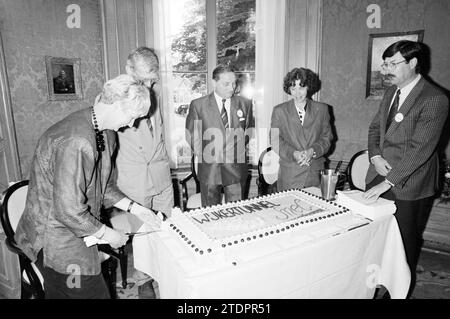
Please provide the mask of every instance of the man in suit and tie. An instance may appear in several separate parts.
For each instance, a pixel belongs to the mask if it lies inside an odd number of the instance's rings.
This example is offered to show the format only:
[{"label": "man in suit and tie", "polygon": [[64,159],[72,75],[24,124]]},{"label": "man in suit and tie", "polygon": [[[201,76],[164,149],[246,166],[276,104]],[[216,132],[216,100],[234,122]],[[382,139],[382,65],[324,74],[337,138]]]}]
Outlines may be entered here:
[{"label": "man in suit and tie", "polygon": [[[135,122],[133,127],[118,131],[119,148],[116,161],[117,169],[117,187],[126,194],[129,198],[147,208],[164,213],[169,218],[173,204],[173,190],[168,156],[164,139],[164,133],[163,118],[153,87],[159,81],[159,61],[153,49],[140,47],[130,53],[127,61],[126,72],[142,83],[150,90],[151,104],[148,115]],[[143,273],[136,271],[133,278],[137,281],[140,298],[154,298],[154,293],[151,278]]]},{"label": "man in suit and tie", "polygon": [[232,66],[221,66],[215,68],[212,75],[213,79],[212,83],[214,91],[210,94],[192,101],[190,105],[186,123],[186,138],[198,160],[198,170],[197,175],[200,181],[200,185],[202,206],[209,206],[222,203],[222,189],[225,195],[225,202],[242,200],[248,173],[248,165],[246,159],[246,148],[254,123],[251,100],[234,95],[236,87],[236,75]]},{"label": "man in suit and tie", "polygon": [[420,73],[423,62],[423,49],[421,43],[403,40],[393,44],[384,51],[382,69],[385,76],[393,85],[387,89],[378,111],[369,127],[368,142],[369,159],[371,163],[366,178],[367,190],[364,196],[369,199],[381,196],[395,201],[397,208],[395,215],[399,226],[412,278],[409,294],[411,294],[415,281],[415,273],[422,242],[422,236],[430,211],[434,195],[438,185],[439,160],[437,151],[437,147],[448,112],[449,101],[443,91],[422,77]]}]

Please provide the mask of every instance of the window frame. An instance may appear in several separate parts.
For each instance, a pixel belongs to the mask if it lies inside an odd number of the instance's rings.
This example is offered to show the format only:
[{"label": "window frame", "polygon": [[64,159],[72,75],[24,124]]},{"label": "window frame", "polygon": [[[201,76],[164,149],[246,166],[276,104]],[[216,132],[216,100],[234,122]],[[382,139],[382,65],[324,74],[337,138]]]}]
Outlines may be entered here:
[{"label": "window frame", "polygon": [[[212,75],[213,71],[217,66],[217,44],[218,40],[217,38],[218,34],[217,3],[218,0],[210,1],[212,0],[205,0],[206,22],[206,42],[207,40],[206,51],[207,60],[206,67],[206,95],[213,93],[212,82],[213,80]],[[179,74],[177,75],[188,74],[204,74],[204,71],[182,71],[172,70],[172,75]],[[187,163],[178,163],[178,157],[174,159],[176,167],[181,169],[186,168],[191,165]],[[256,70],[251,71],[237,71],[236,74],[238,76],[242,74],[248,74],[256,76]]]}]

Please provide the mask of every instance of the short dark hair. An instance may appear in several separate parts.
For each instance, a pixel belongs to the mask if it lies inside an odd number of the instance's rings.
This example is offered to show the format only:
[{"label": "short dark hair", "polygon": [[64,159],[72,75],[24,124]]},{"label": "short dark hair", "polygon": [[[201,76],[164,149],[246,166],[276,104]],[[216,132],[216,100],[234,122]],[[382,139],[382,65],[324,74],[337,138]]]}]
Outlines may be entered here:
[{"label": "short dark hair", "polygon": [[215,81],[219,80],[220,74],[231,72],[234,73],[236,72],[236,68],[232,65],[219,65],[213,70],[212,77]]},{"label": "short dark hair", "polygon": [[288,72],[284,78],[283,84],[283,88],[286,93],[291,95],[290,88],[295,85],[296,80],[300,80],[301,86],[306,86],[308,89],[308,95],[310,96],[316,93],[319,89],[319,85],[320,81],[319,80],[318,75],[309,69],[305,68],[295,68]]},{"label": "short dark hair", "polygon": [[384,52],[382,56],[383,60],[384,60],[393,56],[398,52],[403,56],[405,60],[409,63],[411,59],[416,58],[417,60],[417,65],[415,69],[415,73],[420,73],[423,60],[423,49],[422,45],[418,42],[411,41],[407,40],[402,40],[397,42],[396,42],[389,46]]}]

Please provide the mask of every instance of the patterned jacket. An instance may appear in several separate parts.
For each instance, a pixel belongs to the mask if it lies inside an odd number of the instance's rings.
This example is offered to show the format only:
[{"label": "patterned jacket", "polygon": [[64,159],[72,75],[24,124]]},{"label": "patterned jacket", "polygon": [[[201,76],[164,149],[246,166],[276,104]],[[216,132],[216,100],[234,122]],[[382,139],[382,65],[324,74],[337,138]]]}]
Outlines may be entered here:
[{"label": "patterned jacket", "polygon": [[[386,133],[385,130],[386,122],[390,105],[397,86],[392,86],[387,90],[377,113],[369,127],[368,141],[369,159],[376,155],[380,155],[393,167],[385,178],[395,185],[392,190],[398,200],[416,200],[432,196],[436,191],[438,179],[439,161],[437,151],[437,146],[447,117],[449,104],[448,99],[441,90],[423,78],[416,85],[407,97]],[[371,182],[377,175],[374,165],[371,163],[366,178],[366,183]]]},{"label": "patterned jacket", "polygon": [[25,209],[16,229],[15,240],[24,252],[32,261],[36,260],[38,252],[43,248],[44,264],[60,273],[69,273],[78,266],[82,275],[100,274],[100,263],[96,245],[87,248],[82,238],[98,231],[102,224],[100,220],[100,208],[103,203],[107,208],[125,197],[115,186],[111,155],[115,149],[116,137],[113,131],[104,130],[106,148],[100,159],[96,147],[96,140],[91,118],[91,110],[87,108],[73,113],[51,127],[39,138],[30,171],[30,179]]}]

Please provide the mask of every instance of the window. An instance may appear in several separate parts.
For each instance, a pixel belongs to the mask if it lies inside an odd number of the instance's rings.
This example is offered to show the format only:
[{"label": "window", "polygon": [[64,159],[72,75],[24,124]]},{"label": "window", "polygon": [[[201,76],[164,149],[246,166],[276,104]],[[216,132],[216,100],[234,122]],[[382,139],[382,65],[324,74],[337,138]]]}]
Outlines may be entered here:
[{"label": "window", "polygon": [[163,97],[169,110],[170,141],[167,141],[171,151],[171,158],[176,167],[190,165],[190,149],[184,138],[185,121],[190,103],[194,99],[205,95],[212,91],[210,87],[212,70],[219,64],[232,64],[238,69],[237,75],[238,81],[237,94],[253,99],[255,83],[255,38],[256,0],[173,0],[167,1],[161,0],[158,6],[165,6],[164,10],[158,11],[155,16],[162,13],[166,28],[162,28],[165,45],[159,45],[167,50],[160,70],[167,75],[162,77],[167,83],[161,84],[170,86],[167,95]]}]

